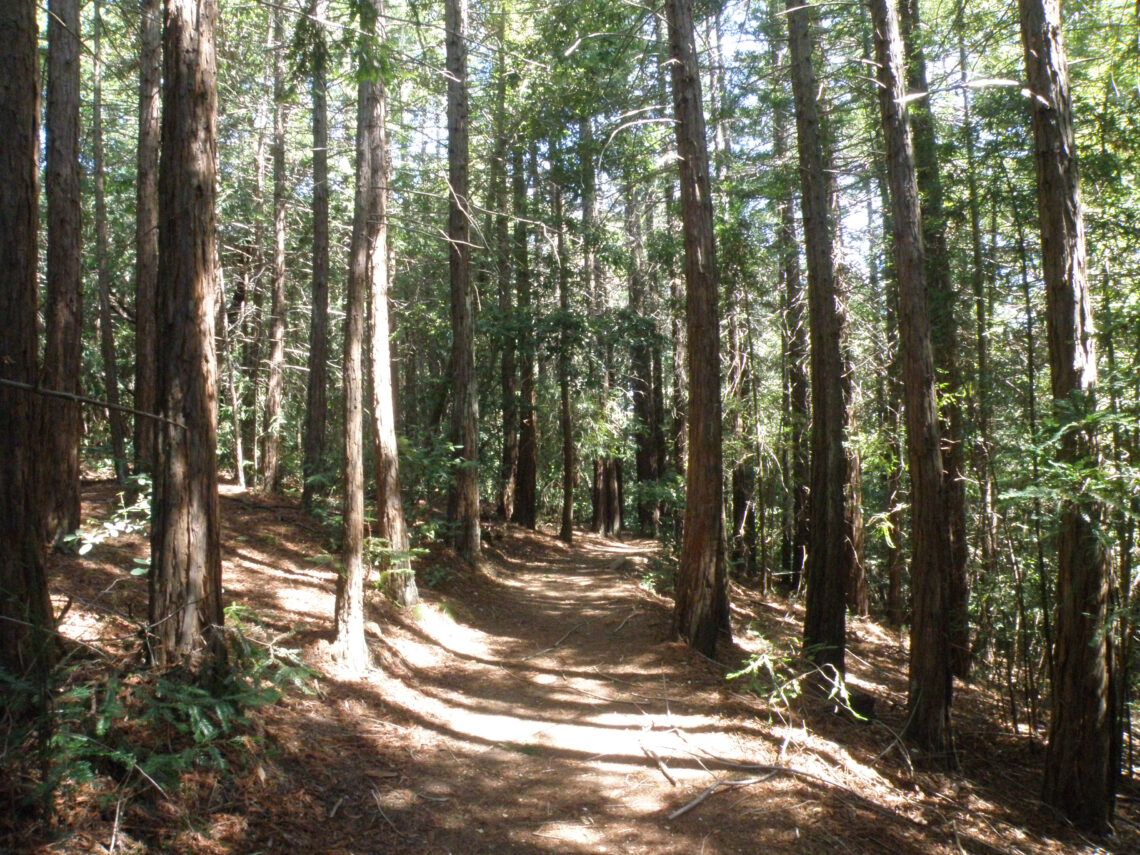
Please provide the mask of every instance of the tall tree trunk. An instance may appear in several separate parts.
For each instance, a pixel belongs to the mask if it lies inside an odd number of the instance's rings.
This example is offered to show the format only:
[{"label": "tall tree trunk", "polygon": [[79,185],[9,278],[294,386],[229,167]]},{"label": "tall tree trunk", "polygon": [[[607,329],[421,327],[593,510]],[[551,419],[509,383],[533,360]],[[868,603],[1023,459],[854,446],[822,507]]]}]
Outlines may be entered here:
[{"label": "tall tree trunk", "polygon": [[[140,0],[139,41],[139,79],[135,245],[136,256],[135,279],[135,350],[134,407],[143,412],[156,411],[156,301],[158,254],[158,183],[161,99],[162,0]],[[136,472],[149,472],[153,466],[156,423],[148,418],[136,417],[134,423],[134,468]]]},{"label": "tall tree trunk", "polygon": [[719,633],[730,634],[722,505],[722,468],[718,306],[719,282],[715,246],[706,136],[691,9],[688,0],[666,0],[666,12],[672,68],[672,84],[676,134],[679,159],[685,262],[690,414],[688,436],[689,463],[686,476],[686,510],[673,622],[673,631],[706,656],[715,655]]},{"label": "tall tree trunk", "polygon": [[[518,453],[515,488],[515,505],[512,516],[512,521],[531,529],[535,528],[537,512],[537,443],[535,397],[535,362],[533,328],[532,279],[529,255],[527,219],[530,215],[527,199],[527,176],[523,170],[523,151],[520,144],[514,151],[513,172],[516,217],[515,234],[515,258],[517,297],[517,336],[519,356]],[[530,167],[533,172],[535,164],[535,154],[531,152]]]},{"label": "tall tree trunk", "polygon": [[117,361],[111,310],[111,276],[109,268],[102,114],[102,20],[99,0],[95,0],[93,13],[94,21],[93,51],[94,55],[93,137],[96,250],[96,262],[99,296],[100,349],[103,363],[106,400],[112,405],[108,410],[114,470],[118,483],[125,483],[127,476],[127,463],[125,447],[125,430],[122,411],[118,409],[119,399]]},{"label": "tall tree trunk", "polygon": [[[507,80],[505,39],[506,10],[504,2],[496,12],[495,90],[497,106],[493,120],[493,151],[491,157],[489,183],[489,202],[493,259],[501,328],[500,384],[502,401],[501,409],[503,438],[497,512],[505,520],[510,520],[514,515],[516,478],[518,463],[518,433],[519,429],[514,298],[511,276],[512,264],[509,229],[507,160],[508,138],[506,123]],[[513,202],[514,212],[517,219],[520,200],[516,191]],[[525,196],[525,180],[520,176],[522,192]]]},{"label": "tall tree trunk", "polygon": [[[601,261],[598,251],[597,168],[591,115],[579,117],[580,160],[582,172],[582,218],[584,290],[594,319],[601,322],[594,338],[598,364],[591,362],[591,387],[595,392],[599,412],[605,412],[610,393],[612,378],[612,347],[604,326],[608,308],[601,277]],[[591,527],[593,531],[610,535],[620,529],[620,504],[615,487],[614,471],[617,460],[607,451],[599,454],[593,461],[592,506]]]},{"label": "tall tree trunk", "polygon": [[215,28],[218,9],[215,0],[165,0],[162,148],[159,187],[158,337],[164,354],[157,362],[157,399],[162,419],[157,431],[152,517],[149,621],[157,638],[150,648],[159,665],[198,659],[203,649],[215,669],[224,663],[220,536],[216,471],[216,365],[214,343],[216,268],[215,236],[216,90]]},{"label": "tall tree trunk", "polygon": [[[1053,400],[1059,421],[1068,425],[1060,441],[1059,461],[1079,469],[1098,458],[1097,436],[1087,416],[1093,412],[1097,371],[1089,290],[1085,267],[1086,253],[1066,55],[1063,42],[1060,4],[1054,0],[1019,0],[1020,22],[1029,87],[1038,184],[1038,198]],[[1051,719],[1042,799],[1066,814],[1077,826],[1097,832],[1106,830],[1112,817],[1117,774],[1112,760],[1114,739],[1118,738],[1109,691],[1112,649],[1109,609],[1109,564],[1099,536],[1102,508],[1095,498],[1075,487],[1062,502],[1058,539],[1057,628]]]},{"label": "tall tree trunk", "polygon": [[959,61],[962,97],[962,141],[965,152],[970,231],[970,275],[975,312],[976,336],[973,411],[976,433],[973,466],[979,492],[979,575],[988,581],[995,574],[996,546],[995,488],[990,455],[990,405],[989,327],[985,264],[982,246],[981,203],[978,187],[975,130],[973,123],[963,16],[965,8],[964,1],[958,8]]},{"label": "tall tree trunk", "polygon": [[[37,4],[31,0],[13,0],[0,4],[0,113],[6,120],[0,139],[0,257],[0,378],[28,385],[37,383],[37,317],[38,133]],[[13,676],[29,679],[40,695],[25,711],[10,700],[7,712],[17,718],[46,711],[48,701],[47,679],[54,661],[54,617],[47,589],[40,516],[40,462],[44,459],[39,429],[36,397],[0,383],[0,503],[0,667]]]},{"label": "tall tree trunk", "polygon": [[468,0],[446,0],[446,30],[449,211],[448,233],[451,307],[453,400],[451,426],[451,443],[458,448],[454,479],[449,498],[448,519],[454,526],[453,546],[468,561],[477,561],[481,544],[478,468],[478,401],[474,363],[474,296],[471,285],[470,260],[470,216],[468,192],[468,111],[466,37]]},{"label": "tall tree trunk", "polygon": [[[368,277],[370,282],[371,318],[371,371],[373,387],[372,431],[375,443],[374,448],[377,506],[377,533],[389,551],[380,565],[384,590],[399,605],[414,605],[419,599],[408,552],[409,542],[400,484],[390,340],[389,300],[390,282],[388,224],[388,206],[390,190],[390,157],[387,134],[387,94],[384,80],[381,75],[373,84],[373,113],[368,149],[372,157],[371,178],[368,189],[373,198],[371,204]],[[378,17],[375,25],[378,42],[383,45],[386,33],[383,0],[372,0]]]},{"label": "tall tree trunk", "polygon": [[[864,528],[862,510],[862,485],[861,458],[856,448],[850,442],[845,449],[846,464],[845,533],[850,562],[846,594],[847,607],[855,615],[868,616],[870,608],[868,583],[864,565]],[[850,354],[844,346],[844,370],[843,377],[844,405],[847,416],[846,429],[849,436],[858,432],[856,416],[858,392],[853,361]]]},{"label": "tall tree trunk", "polygon": [[302,506],[312,511],[317,488],[315,480],[324,468],[327,421],[328,304],[329,296],[329,192],[328,167],[327,40],[324,19],[327,13],[327,0],[313,0],[310,9],[314,40],[310,62],[310,82],[312,101],[313,175],[312,309],[309,339],[308,374],[304,430],[302,476]]},{"label": "tall tree trunk", "polygon": [[[335,623],[335,655],[346,670],[356,675],[368,666],[369,656],[364,633],[364,583],[367,573],[363,553],[364,532],[363,361],[364,313],[369,284],[369,266],[377,214],[374,150],[378,134],[379,99],[376,80],[362,77],[358,84],[354,209],[346,293],[343,366],[344,402],[344,492],[342,554],[343,570],[338,574],[334,609]],[[361,49],[369,56],[379,49],[375,38],[380,10],[377,0],[369,0],[361,6]]]},{"label": "tall tree trunk", "polygon": [[262,486],[267,492],[276,493],[280,491],[282,475],[281,448],[286,315],[285,222],[286,205],[285,142],[286,105],[285,100],[285,35],[284,8],[278,5],[273,12],[273,127],[272,150],[273,176],[273,248],[271,306],[269,324],[269,341],[262,464]]},{"label": "tall tree trunk", "polygon": [[658,459],[654,441],[658,428],[653,401],[652,351],[656,331],[652,315],[648,312],[644,246],[642,235],[641,195],[632,183],[626,186],[625,226],[631,242],[631,262],[629,276],[629,312],[632,322],[637,325],[630,348],[630,380],[634,421],[635,465],[638,488],[637,509],[638,530],[645,536],[657,537],[659,522],[659,505],[655,493],[660,474],[657,468]]},{"label": "tall tree trunk", "polygon": [[845,492],[847,469],[843,434],[845,419],[840,341],[843,319],[835,278],[833,254],[833,227],[830,216],[822,132],[818,107],[816,76],[813,66],[810,9],[795,0],[787,2],[792,81],[796,112],[802,211],[808,275],[812,431],[811,429],[810,542],[806,563],[807,595],[804,629],[804,649],[818,666],[829,666],[840,674],[844,672],[846,591],[851,554],[846,545]]},{"label": "tall tree trunk", "polygon": [[560,402],[560,420],[563,495],[559,538],[569,544],[573,538],[573,523],[575,475],[575,456],[570,388],[571,349],[568,328],[570,321],[569,260],[565,244],[565,221],[561,180],[565,174],[559,134],[551,140],[551,167],[552,201],[557,257],[558,261],[559,343],[557,366]]},{"label": "tall tree trunk", "polygon": [[[894,264],[888,253],[885,258],[882,289],[886,311],[886,336],[889,355],[884,378],[884,420],[890,446],[890,463],[886,478],[886,511],[890,539],[887,556],[888,589],[887,598],[887,620],[892,627],[900,628],[907,620],[907,572],[904,536],[906,494],[903,475],[906,456],[902,414],[903,406],[903,358],[899,338],[899,296]],[[884,244],[893,231],[889,194],[886,186],[885,163],[878,163],[877,168],[877,194],[881,202],[881,219]]]},{"label": "tall tree trunk", "polygon": [[966,535],[965,465],[963,452],[962,373],[959,358],[959,339],[955,309],[958,297],[952,283],[936,134],[928,87],[925,56],[921,41],[919,0],[899,0],[900,27],[906,59],[906,84],[911,94],[922,95],[911,100],[908,106],[922,219],[926,282],[928,291],[933,354],[942,392],[939,403],[946,516],[950,539],[950,558],[947,608],[950,622],[951,663],[955,677],[966,678],[970,668],[969,590],[967,575],[968,546]]},{"label": "tall tree trunk", "polygon": [[[221,331],[221,340],[227,380],[227,393],[231,410],[231,422],[234,439],[234,453],[235,475],[237,486],[242,490],[246,490],[246,480],[244,462],[244,449],[240,401],[237,389],[237,368],[231,329],[237,329],[240,325],[240,310],[231,309],[220,313]],[[219,304],[223,307],[227,306],[224,266],[218,264],[218,282]]]},{"label": "tall tree trunk", "polygon": [[[800,588],[810,537],[809,501],[810,461],[808,437],[810,394],[806,367],[809,350],[805,300],[801,276],[794,206],[795,202],[794,181],[789,171],[778,203],[781,289],[784,306],[782,329],[787,376],[788,420],[789,491],[790,497],[785,524],[785,568],[792,591]],[[774,106],[774,155],[781,164],[788,154],[788,119],[786,102],[782,97]],[[780,47],[781,39],[774,35],[771,41],[773,69],[784,67],[787,50]],[[783,17],[779,11],[779,0],[773,0],[769,15],[774,31]]]},{"label": "tall tree trunk", "polygon": [[[45,136],[47,221],[47,282],[42,383],[45,388],[77,395],[80,391],[82,344],[82,313],[81,242],[82,238],[79,145],[80,55],[80,21],[78,0],[50,0],[48,20],[48,70]],[[51,543],[79,528],[80,520],[79,445],[82,425],[79,403],[47,397],[41,405],[43,440],[45,444],[44,487],[44,521],[46,539]]]},{"label": "tall tree trunk", "polygon": [[905,113],[906,89],[903,77],[902,44],[895,10],[888,0],[870,0],[880,101],[892,211],[896,273],[899,287],[899,319],[911,483],[913,551],[911,566],[913,609],[909,670],[908,735],[948,765],[955,765],[950,712],[952,689],[948,603],[950,538],[946,517],[935,376],[925,282],[922,220],[910,134]]}]

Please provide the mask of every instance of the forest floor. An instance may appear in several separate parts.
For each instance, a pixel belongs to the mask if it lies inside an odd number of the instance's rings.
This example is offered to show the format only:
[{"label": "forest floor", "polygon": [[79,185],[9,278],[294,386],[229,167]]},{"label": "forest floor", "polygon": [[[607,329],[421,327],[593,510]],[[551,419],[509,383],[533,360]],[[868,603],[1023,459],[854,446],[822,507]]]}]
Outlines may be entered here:
[{"label": "forest floor", "polygon": [[[750,693],[746,680],[725,678],[758,653],[792,668],[802,615],[799,604],[732,586],[734,639],[713,662],[670,639],[671,601],[646,587],[656,546],[651,541],[578,533],[569,547],[550,534],[495,524],[480,568],[467,567],[441,547],[420,561],[421,605],[402,612],[373,594],[367,633],[375,665],[361,680],[339,676],[329,656],[334,588],[326,531],[293,503],[223,487],[225,597],[257,613],[248,630],[279,646],[297,648],[318,672],[312,695],[295,690],[249,714],[256,736],[227,771],[192,770],[177,788],[150,787],[136,777],[133,799],[101,779],[63,791],[54,827],[0,838],[0,851],[43,853],[320,853],[324,855],[424,853],[638,853],[702,855],[721,853],[1140,853],[1140,788],[1130,782],[1119,801],[1115,836],[1091,840],[1068,827],[1037,800],[1043,754],[1041,734],[1012,733],[995,695],[981,687],[958,683],[954,705],[960,772],[948,773],[897,740],[905,718],[906,640],[867,619],[850,621],[849,684],[875,698],[875,720],[862,723],[812,691],[785,698]],[[146,550],[141,533],[108,538],[85,555],[53,558],[51,589],[58,610],[70,603],[60,630],[124,668],[138,659],[136,630],[146,611],[146,579],[129,571]],[[114,487],[100,483],[86,491],[85,517],[108,517],[118,500]]]}]

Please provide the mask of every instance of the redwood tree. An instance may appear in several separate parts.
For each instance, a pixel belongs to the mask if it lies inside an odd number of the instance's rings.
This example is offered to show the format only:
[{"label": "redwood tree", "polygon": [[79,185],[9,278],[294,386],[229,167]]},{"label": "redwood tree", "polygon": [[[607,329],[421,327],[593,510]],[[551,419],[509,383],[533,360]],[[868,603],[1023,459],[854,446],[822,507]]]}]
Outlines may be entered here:
[{"label": "redwood tree", "polygon": [[1097,371],[1089,288],[1086,273],[1086,250],[1066,55],[1063,41],[1060,3],[1055,0],[1019,0],[1020,26],[1025,55],[1034,140],[1053,403],[1058,417],[1065,426],[1057,459],[1072,468],[1075,483],[1062,503],[1058,539],[1057,619],[1051,720],[1046,754],[1043,799],[1067,815],[1077,826],[1097,832],[1105,831],[1112,817],[1117,773],[1113,759],[1113,741],[1117,736],[1109,687],[1112,654],[1109,597],[1110,567],[1099,534],[1102,511],[1100,503],[1080,487],[1082,468],[1096,465],[1098,453],[1095,428],[1087,417],[1093,413]]},{"label": "redwood tree", "polygon": [[688,456],[684,528],[673,620],[674,631],[696,649],[710,657],[715,654],[719,633],[730,632],[722,506],[722,471],[719,333],[718,307],[719,281],[715,247],[707,145],[690,0],[666,0],[676,137],[679,160],[685,264],[689,383]]},{"label": "redwood tree", "polygon": [[946,522],[936,386],[925,281],[921,215],[913,151],[905,110],[906,100],[902,48],[897,15],[890,0],[871,0],[880,102],[892,215],[894,254],[899,293],[899,325],[912,504],[912,541],[911,584],[913,600],[910,653],[907,734],[920,745],[943,758],[950,766],[954,763],[950,713],[952,687],[948,587],[951,538]]},{"label": "redwood tree", "polygon": [[284,52],[284,8],[278,5],[273,11],[273,95],[274,99],[272,153],[273,175],[273,243],[271,305],[269,323],[269,351],[267,369],[264,433],[262,462],[263,472],[262,484],[268,492],[279,492],[282,474],[281,453],[282,414],[284,379],[286,311],[285,226],[286,192],[285,183],[285,122],[286,118]]},{"label": "redwood tree", "polygon": [[[33,386],[37,378],[37,121],[37,4],[31,0],[10,0],[0,5],[0,176],[0,283],[0,379]],[[0,667],[12,676],[45,679],[51,665],[50,633],[54,620],[46,582],[40,525],[39,461],[43,459],[37,422],[36,397],[0,383],[0,491]]]},{"label": "redwood tree", "polygon": [[[135,374],[134,406],[139,410],[152,413],[156,408],[156,318],[155,309],[158,261],[158,176],[161,100],[162,0],[140,0],[139,41],[139,78],[135,245],[136,256],[135,277]],[[136,416],[134,423],[134,471],[150,471],[153,464],[156,423],[151,419]]]},{"label": "redwood tree", "polygon": [[845,418],[841,337],[843,318],[835,280],[833,236],[815,70],[813,66],[810,9],[797,0],[787,0],[792,85],[796,116],[804,236],[807,263],[812,427],[809,514],[810,547],[806,556],[807,594],[804,628],[804,648],[818,666],[830,666],[840,673],[844,671],[846,595],[852,553],[846,545],[845,491],[847,464],[843,445]]},{"label": "redwood tree", "polygon": [[[41,382],[47,389],[76,394],[80,392],[83,294],[81,271],[81,240],[82,236],[79,157],[80,31],[79,0],[50,0],[48,18],[48,71],[45,133],[46,163],[45,192],[47,203],[47,287],[45,313],[45,342]],[[78,529],[80,520],[79,445],[82,424],[79,403],[50,397],[41,406],[45,462],[41,469],[44,482],[44,522],[46,538],[51,542]]]},{"label": "redwood tree", "polygon": [[922,42],[919,0],[902,0],[899,5],[900,29],[906,60],[906,83],[912,98],[908,106],[921,211],[925,274],[928,292],[933,355],[939,377],[942,451],[944,477],[945,521],[949,528],[950,548],[947,609],[950,616],[951,663],[956,677],[965,678],[970,670],[969,591],[967,576],[966,508],[962,413],[962,380],[959,359],[959,340],[955,311],[957,296],[951,277],[942,184],[933,112],[931,108],[924,50]]},{"label": "redwood tree", "polygon": [[313,174],[312,314],[310,323],[308,371],[304,429],[302,473],[302,504],[307,509],[312,509],[317,485],[313,482],[322,469],[326,441],[329,269],[329,184],[328,177],[327,40],[323,20],[327,10],[327,0],[312,0],[308,22],[312,38],[309,48],[310,85],[312,101]]},{"label": "redwood tree", "polygon": [[[334,608],[335,630],[334,653],[349,672],[361,673],[369,663],[364,631],[364,580],[367,573],[363,555],[364,532],[363,367],[364,314],[372,242],[375,238],[375,218],[378,214],[373,170],[376,166],[372,154],[380,142],[378,114],[380,105],[376,79],[361,73],[358,86],[354,207],[345,303],[343,373],[344,395],[344,490],[342,556],[343,567],[338,574]],[[362,52],[372,50],[380,10],[377,2],[370,0],[360,6]]]},{"label": "redwood tree", "polygon": [[470,215],[468,189],[468,110],[466,33],[468,10],[467,0],[447,0],[445,30],[447,79],[449,218],[448,222],[453,396],[451,427],[451,443],[458,448],[448,506],[448,520],[455,527],[453,546],[469,561],[478,559],[481,543],[478,473],[478,401],[474,357],[474,302],[470,266]]},{"label": "redwood tree", "polygon": [[214,342],[216,271],[215,233],[216,91],[215,27],[217,18],[217,0],[167,0],[163,37],[164,72],[161,161],[159,179],[159,238],[157,332],[161,350],[157,363],[157,404],[162,419],[157,428],[152,514],[149,618],[155,638],[150,651],[158,665],[198,659],[204,650],[219,666],[224,656],[220,539],[216,469],[216,364]]},{"label": "redwood tree", "polygon": [[[374,464],[376,481],[377,533],[389,551],[381,563],[385,590],[398,604],[409,605],[418,601],[418,594],[408,552],[409,542],[401,492],[395,415],[393,375],[390,345],[389,293],[390,287],[388,225],[389,188],[391,171],[387,133],[387,93],[383,77],[378,77],[373,83],[373,114],[369,150],[372,162],[369,192],[373,197],[371,203],[368,274],[371,310],[372,431],[374,442]],[[385,31],[383,0],[373,0],[377,11],[376,31],[378,39],[383,42]]]}]

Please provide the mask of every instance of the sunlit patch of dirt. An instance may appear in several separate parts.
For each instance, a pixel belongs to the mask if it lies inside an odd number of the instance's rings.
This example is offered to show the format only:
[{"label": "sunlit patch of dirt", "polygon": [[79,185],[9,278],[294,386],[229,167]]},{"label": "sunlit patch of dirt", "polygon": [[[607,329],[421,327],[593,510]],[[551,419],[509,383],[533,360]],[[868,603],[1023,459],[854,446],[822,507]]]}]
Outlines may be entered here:
[{"label": "sunlit patch of dirt", "polygon": [[[961,773],[945,774],[898,739],[906,717],[906,639],[868,619],[850,620],[849,685],[875,699],[873,721],[836,713],[834,702],[812,691],[763,698],[725,675],[764,652],[788,675],[808,673],[796,656],[803,611],[798,604],[733,585],[734,640],[711,662],[670,638],[671,602],[640,585],[656,543],[578,533],[571,547],[549,534],[498,524],[477,570],[438,546],[420,563],[422,605],[402,611],[372,594],[367,626],[374,667],[359,680],[340,675],[328,655],[335,579],[329,534],[291,502],[225,488],[222,497],[226,597],[249,606],[266,638],[297,648],[323,673],[316,696],[293,692],[253,716],[263,744],[239,770],[194,774],[165,798],[144,798],[121,810],[95,793],[74,792],[56,839],[35,852],[107,852],[114,838],[117,852],[270,853],[464,853],[828,853],[985,853],[1140,852],[1135,789],[1124,794],[1115,838],[1086,841],[1045,810],[1036,798],[1041,766],[1041,736],[1014,735],[1001,721],[997,700],[982,687],[958,684],[955,703]],[[146,580],[129,574],[134,560],[147,552],[141,534],[107,540],[83,557],[55,558],[51,589],[58,609],[72,601],[61,631],[113,660],[139,659],[138,629],[146,615]],[[109,506],[111,487],[89,490],[90,513]]]}]

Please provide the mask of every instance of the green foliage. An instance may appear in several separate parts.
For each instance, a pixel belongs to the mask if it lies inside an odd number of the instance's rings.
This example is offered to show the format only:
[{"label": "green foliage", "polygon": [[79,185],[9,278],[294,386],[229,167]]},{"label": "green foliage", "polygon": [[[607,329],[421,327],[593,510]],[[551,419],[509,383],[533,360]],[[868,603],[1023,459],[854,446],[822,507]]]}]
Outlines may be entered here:
[{"label": "green foliage", "polygon": [[779,653],[771,642],[764,638],[755,627],[749,627],[747,634],[761,643],[761,650],[750,657],[744,667],[727,675],[726,679],[739,681],[746,690],[766,698],[770,702],[786,708],[803,692],[802,680],[806,675],[792,670],[797,658],[789,654]]},{"label": "green foliage", "polygon": [[[303,663],[297,650],[279,646],[280,638],[268,641],[256,637],[265,634],[255,613],[247,607],[236,605],[227,608],[228,668],[212,686],[198,683],[179,667],[162,672],[70,662],[61,665],[54,676],[55,687],[46,730],[50,733],[46,763],[36,785],[19,796],[30,804],[82,784],[95,784],[108,796],[130,799],[150,786],[162,790],[177,786],[182,775],[194,769],[234,770],[249,762],[258,739],[249,711],[275,703],[287,689],[312,694],[316,672]],[[46,722],[30,721],[7,726],[0,751],[0,777],[27,778],[28,750]],[[8,700],[36,692],[37,688],[0,670],[0,689]]]},{"label": "green foliage", "polygon": [[67,535],[62,539],[65,547],[72,549],[79,555],[86,555],[98,544],[122,535],[144,532],[148,529],[150,517],[150,500],[151,484],[149,476],[145,472],[131,476],[124,491],[119,494],[117,507],[110,517],[102,521],[89,521],[76,532]]}]

